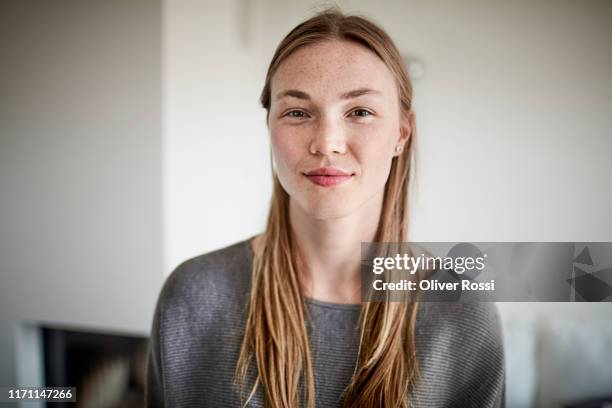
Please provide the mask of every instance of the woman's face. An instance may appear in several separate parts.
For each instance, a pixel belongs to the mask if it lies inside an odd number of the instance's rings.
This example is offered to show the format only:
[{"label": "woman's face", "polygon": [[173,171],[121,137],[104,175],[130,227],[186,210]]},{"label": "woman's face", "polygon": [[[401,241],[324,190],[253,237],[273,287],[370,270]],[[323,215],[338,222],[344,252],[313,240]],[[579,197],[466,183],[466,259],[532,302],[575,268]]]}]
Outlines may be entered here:
[{"label": "woman's face", "polygon": [[271,103],[268,122],[274,161],[280,183],[290,196],[305,212],[318,219],[339,218],[350,214],[373,200],[381,200],[393,157],[399,154],[395,149],[398,144],[403,147],[409,136],[412,121],[400,113],[398,90],[393,74],[376,54],[359,44],[347,41],[329,40],[300,48],[281,63],[271,80]]}]

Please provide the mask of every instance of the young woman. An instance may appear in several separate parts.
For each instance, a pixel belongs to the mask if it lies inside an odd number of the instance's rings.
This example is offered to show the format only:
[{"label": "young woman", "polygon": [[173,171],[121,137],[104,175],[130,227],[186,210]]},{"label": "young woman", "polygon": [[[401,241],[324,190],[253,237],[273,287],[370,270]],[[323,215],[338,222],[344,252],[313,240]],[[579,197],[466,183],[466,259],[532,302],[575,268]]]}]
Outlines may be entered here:
[{"label": "young woman", "polygon": [[407,240],[408,188],[415,128],[411,84],[398,50],[385,32],[369,20],[332,10],[320,13],[294,28],[281,42],[272,58],[261,97],[266,112],[273,157],[273,194],[266,229],[262,234],[184,262],[168,278],[159,297],[152,327],[147,374],[146,406],[178,407],[497,407],[504,406],[505,379],[500,325],[495,303],[407,302],[360,302],[360,242],[401,242]]}]

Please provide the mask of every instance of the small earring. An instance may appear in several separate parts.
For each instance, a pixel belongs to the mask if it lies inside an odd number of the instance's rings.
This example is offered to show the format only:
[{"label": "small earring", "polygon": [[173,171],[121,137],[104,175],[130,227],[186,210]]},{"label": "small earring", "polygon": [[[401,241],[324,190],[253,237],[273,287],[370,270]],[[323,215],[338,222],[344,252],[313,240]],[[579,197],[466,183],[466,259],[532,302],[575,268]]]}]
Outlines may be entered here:
[{"label": "small earring", "polygon": [[401,145],[397,145],[395,148],[395,150],[397,153],[401,152],[402,148],[402,146]]}]

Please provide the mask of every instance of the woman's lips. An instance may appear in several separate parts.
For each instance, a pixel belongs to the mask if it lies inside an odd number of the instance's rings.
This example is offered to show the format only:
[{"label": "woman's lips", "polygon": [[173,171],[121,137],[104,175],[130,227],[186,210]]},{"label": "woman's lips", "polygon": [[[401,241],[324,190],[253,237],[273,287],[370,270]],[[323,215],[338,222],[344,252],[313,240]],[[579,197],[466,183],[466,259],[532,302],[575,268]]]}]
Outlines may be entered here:
[{"label": "woman's lips", "polygon": [[317,185],[325,187],[338,185],[344,182],[349,180],[353,175],[334,176],[318,175],[307,175],[306,177],[312,182]]},{"label": "woman's lips", "polygon": [[325,187],[333,186],[338,185],[348,180],[354,175],[350,173],[343,170],[332,167],[322,167],[310,171],[304,174],[310,181],[317,185]]}]

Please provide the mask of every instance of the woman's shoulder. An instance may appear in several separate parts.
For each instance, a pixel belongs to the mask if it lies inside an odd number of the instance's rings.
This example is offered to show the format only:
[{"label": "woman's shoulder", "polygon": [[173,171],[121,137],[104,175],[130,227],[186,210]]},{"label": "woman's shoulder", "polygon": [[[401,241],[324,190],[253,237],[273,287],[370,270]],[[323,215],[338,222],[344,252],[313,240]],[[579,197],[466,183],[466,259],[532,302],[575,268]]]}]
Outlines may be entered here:
[{"label": "woman's shoulder", "polygon": [[[451,292],[442,294],[434,291],[425,293],[422,299],[429,299],[420,302],[417,317],[417,327],[422,331],[429,331],[431,335],[437,336],[451,342],[470,342],[462,347],[490,342],[501,346],[502,329],[500,317],[496,303],[490,300],[490,296],[478,291]],[[428,278],[442,282],[455,282],[451,274],[439,271]]]},{"label": "woman's shoulder", "polygon": [[[416,332],[416,339],[421,341],[426,349],[435,348],[448,354],[449,359],[454,358],[458,360],[484,352],[490,356],[503,356],[503,340],[501,320],[495,302],[476,301],[468,302],[454,302],[421,302],[417,313]],[[471,359],[465,363],[476,363],[478,359]]]},{"label": "woman's shoulder", "polygon": [[211,302],[227,300],[240,295],[248,288],[250,282],[252,259],[252,250],[250,246],[251,238],[188,259],[179,264],[167,277],[160,292],[158,303],[165,305],[194,302]]},{"label": "woman's shoulder", "polygon": [[[452,302],[420,302],[415,331],[416,347],[424,379],[423,386],[426,390],[425,394],[436,393],[441,400],[441,405],[449,404],[453,401],[462,405],[490,407],[504,406],[505,374],[504,350],[501,321],[496,303],[483,301],[459,302]],[[445,390],[442,394],[439,390]]]}]

